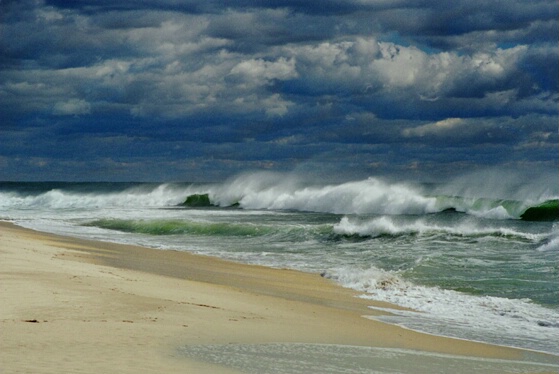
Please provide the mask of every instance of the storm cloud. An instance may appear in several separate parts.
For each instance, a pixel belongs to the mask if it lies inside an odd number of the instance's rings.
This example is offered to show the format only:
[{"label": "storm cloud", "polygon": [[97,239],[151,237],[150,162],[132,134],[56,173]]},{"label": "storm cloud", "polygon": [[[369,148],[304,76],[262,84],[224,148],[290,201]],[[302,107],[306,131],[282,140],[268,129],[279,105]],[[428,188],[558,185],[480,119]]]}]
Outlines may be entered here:
[{"label": "storm cloud", "polygon": [[74,1],[23,0],[1,2],[0,69],[0,179],[127,180],[219,180],[244,170],[304,170],[355,177],[377,174],[404,174],[421,178],[489,167],[552,169],[558,165],[558,5],[556,1],[521,1],[495,2],[460,0],[447,3],[432,0],[416,1],[229,1]]}]

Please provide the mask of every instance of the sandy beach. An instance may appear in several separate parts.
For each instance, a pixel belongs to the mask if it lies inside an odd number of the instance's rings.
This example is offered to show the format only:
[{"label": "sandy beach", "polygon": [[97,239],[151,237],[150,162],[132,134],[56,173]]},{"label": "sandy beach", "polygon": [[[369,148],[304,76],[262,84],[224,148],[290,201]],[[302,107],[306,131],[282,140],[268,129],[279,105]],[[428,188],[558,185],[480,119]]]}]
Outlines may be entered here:
[{"label": "sandy beach", "polygon": [[[283,348],[288,356],[303,351],[312,352],[306,364],[315,366],[316,372],[336,372],[321,370],[320,349],[323,355],[350,351],[370,360],[363,364],[372,372],[428,372],[429,365],[440,365],[430,372],[446,372],[443,365],[452,364],[460,367],[447,372],[542,373],[557,373],[558,357],[538,353],[422,334],[363,317],[379,313],[367,307],[373,302],[358,298],[354,291],[343,288],[316,274],[238,264],[184,252],[159,250],[109,243],[82,240],[35,232],[2,221],[0,230],[0,373],[217,373],[290,372],[288,368],[276,367],[262,370],[262,362],[271,362],[271,352]],[[378,361],[371,358],[377,353]]]}]

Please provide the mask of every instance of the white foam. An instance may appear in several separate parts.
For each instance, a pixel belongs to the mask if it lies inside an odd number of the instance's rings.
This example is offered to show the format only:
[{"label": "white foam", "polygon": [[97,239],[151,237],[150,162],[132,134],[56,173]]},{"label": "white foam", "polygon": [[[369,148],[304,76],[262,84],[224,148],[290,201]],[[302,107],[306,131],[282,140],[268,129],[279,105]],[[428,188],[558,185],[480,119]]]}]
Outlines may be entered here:
[{"label": "white foam", "polygon": [[529,300],[514,300],[498,297],[469,295],[450,290],[415,285],[402,279],[397,272],[388,272],[374,268],[358,271],[354,268],[339,268],[331,271],[326,275],[347,287],[363,292],[362,298],[387,302],[408,308],[415,311],[390,311],[396,316],[382,317],[380,319],[421,331],[435,334],[488,342],[496,344],[530,348],[555,354],[559,353],[559,341],[556,339],[559,333],[559,311],[534,304]]},{"label": "white foam", "polygon": [[176,205],[183,202],[188,193],[188,189],[182,188],[177,188],[167,184],[163,184],[152,188],[131,188],[123,191],[111,192],[100,192],[96,193],[80,192],[68,190],[54,189],[35,195],[33,194],[25,195],[14,193],[4,193],[0,194],[0,203],[2,207],[16,209],[38,209],[42,208],[57,209],[104,208],[105,207],[128,207],[132,208],[143,207],[162,207]]},{"label": "white foam", "polygon": [[383,235],[429,234],[430,233],[442,233],[460,236],[487,236],[491,235],[500,236],[514,236],[533,241],[538,241],[544,238],[546,234],[536,234],[523,232],[500,226],[495,227],[487,226],[481,227],[479,223],[475,223],[467,220],[451,225],[437,224],[429,223],[423,218],[418,218],[414,220],[400,221],[393,217],[384,216],[367,219],[343,217],[338,224],[334,225],[334,230],[337,234],[344,235],[353,235],[377,237]]},{"label": "white foam", "polygon": [[553,234],[548,238],[547,239],[544,244],[540,245],[537,249],[539,251],[550,251],[559,252],[559,234],[557,224],[555,224],[552,230]]},{"label": "white foam", "polygon": [[319,212],[367,214],[371,213],[380,214],[422,214],[436,211],[436,199],[423,196],[418,189],[406,184],[400,183],[390,184],[376,178],[370,178],[365,180],[325,186],[312,186],[306,185],[299,179],[271,173],[255,173],[257,174],[244,175],[222,185],[214,187],[210,192],[210,197],[212,201],[221,206],[228,206],[238,202],[242,208],[253,209],[295,210]]}]

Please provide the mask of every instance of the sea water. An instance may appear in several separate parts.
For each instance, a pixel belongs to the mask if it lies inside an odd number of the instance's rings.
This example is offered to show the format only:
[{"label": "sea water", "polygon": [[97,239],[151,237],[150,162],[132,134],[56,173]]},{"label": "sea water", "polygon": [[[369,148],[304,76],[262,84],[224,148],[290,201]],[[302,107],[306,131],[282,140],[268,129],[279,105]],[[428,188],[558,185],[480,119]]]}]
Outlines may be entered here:
[{"label": "sea water", "polygon": [[180,354],[202,361],[235,369],[248,374],[290,374],[294,373],[317,374],[352,374],[441,373],[465,374],[524,373],[548,373],[556,371],[559,367],[555,362],[532,362],[529,357],[523,361],[504,360],[458,356],[402,349],[337,345],[288,343],[264,344],[189,345],[179,349]]},{"label": "sea water", "polygon": [[[363,298],[384,301],[411,308],[413,312],[392,311],[381,320],[429,333],[559,354],[558,268],[559,238],[557,219],[557,183],[544,180],[520,181],[486,189],[478,187],[468,178],[443,184],[419,184],[389,181],[377,178],[331,184],[319,183],[281,174],[258,173],[242,175],[222,183],[206,184],[179,183],[171,184],[137,183],[0,183],[0,220],[8,220],[25,227],[64,235],[204,254],[240,262],[319,273],[342,285],[360,291]],[[551,215],[536,209],[536,220],[523,220],[527,211],[546,203],[551,205]]]}]

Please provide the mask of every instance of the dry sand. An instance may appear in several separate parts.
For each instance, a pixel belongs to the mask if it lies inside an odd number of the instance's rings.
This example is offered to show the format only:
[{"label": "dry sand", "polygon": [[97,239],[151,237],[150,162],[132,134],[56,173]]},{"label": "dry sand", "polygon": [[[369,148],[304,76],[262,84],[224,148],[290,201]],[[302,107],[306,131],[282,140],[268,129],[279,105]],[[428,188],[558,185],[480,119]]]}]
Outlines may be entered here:
[{"label": "dry sand", "polygon": [[[556,357],[489,345],[422,334],[365,318],[376,313],[367,307],[372,302],[357,298],[353,291],[340,287],[316,274],[243,265],[192,254],[68,238],[23,229],[6,222],[0,222],[0,373],[221,373],[260,372],[245,362],[242,366],[206,358],[209,349],[223,358],[232,357],[242,347],[251,347],[253,353],[243,359],[258,361],[259,351],[264,359],[280,343],[299,351],[321,347],[372,347],[370,352],[395,349],[419,351],[427,364],[436,358],[456,363],[450,355],[470,357],[463,362],[479,365],[490,361],[488,372],[512,372],[511,367],[525,367],[516,361],[528,359],[548,364],[526,366],[523,372],[557,372]],[[408,363],[385,360],[383,368],[368,368],[390,371],[386,366],[410,367],[399,372],[423,372],[414,367],[414,354],[397,356]],[[205,347],[206,356],[192,355],[198,347]],[[316,372],[322,372],[320,358],[315,359]],[[290,372],[278,367],[268,372]],[[209,363],[223,362],[231,368]],[[362,365],[375,366],[375,360]]]}]

